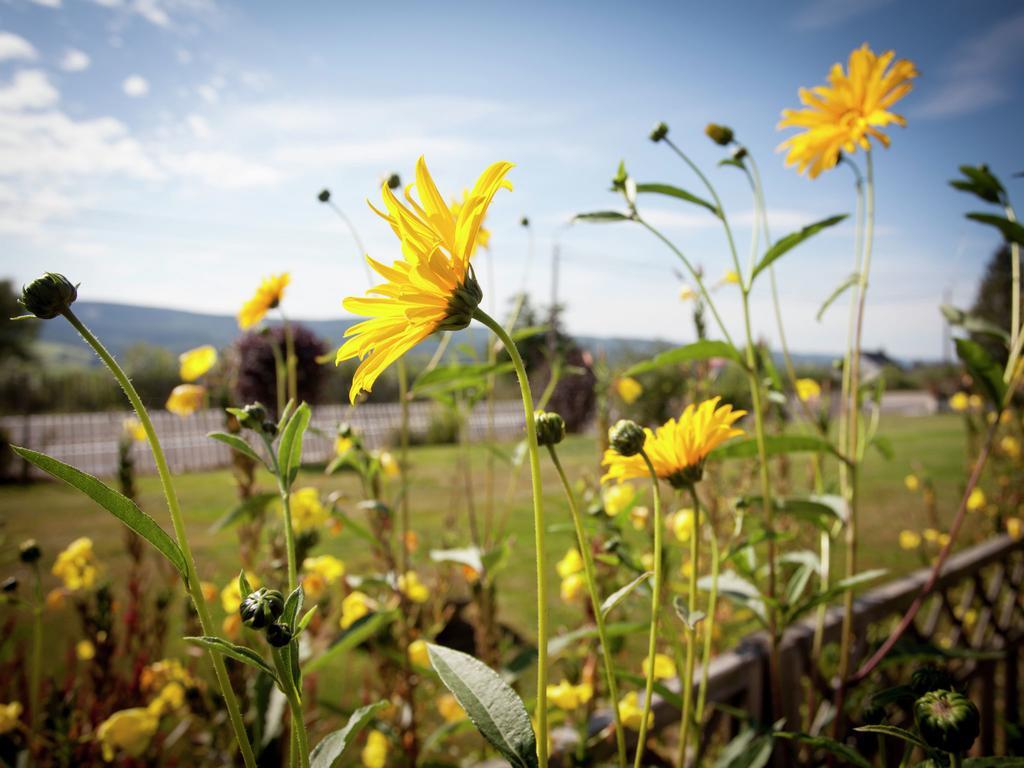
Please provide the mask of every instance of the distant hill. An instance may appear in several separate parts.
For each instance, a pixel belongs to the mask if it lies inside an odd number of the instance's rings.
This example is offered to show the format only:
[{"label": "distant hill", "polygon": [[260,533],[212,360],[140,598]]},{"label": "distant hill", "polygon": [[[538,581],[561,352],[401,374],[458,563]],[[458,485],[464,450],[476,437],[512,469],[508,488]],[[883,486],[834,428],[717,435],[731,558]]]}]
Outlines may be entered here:
[{"label": "distant hill", "polygon": [[[104,302],[77,301],[75,305],[76,313],[115,355],[121,355],[133,345],[142,342],[167,348],[176,354],[197,346],[211,344],[221,350],[229,345],[240,335],[234,316],[207,314],[177,310]],[[39,340],[47,359],[73,363],[95,359],[84,353],[81,341],[71,326],[64,322],[47,322],[41,324]],[[674,345],[662,340],[643,340],[614,337],[581,336],[576,339],[584,348],[592,350],[603,349],[611,361],[624,357],[639,358],[650,356]],[[331,344],[340,344],[346,328],[355,320],[340,318],[336,320],[297,320]],[[797,354],[793,357],[798,364],[829,365],[835,357],[830,355]],[[461,341],[476,347],[482,346],[485,332],[482,328],[470,328]],[[435,336],[423,343],[418,351],[422,354],[430,354],[438,343]]]}]

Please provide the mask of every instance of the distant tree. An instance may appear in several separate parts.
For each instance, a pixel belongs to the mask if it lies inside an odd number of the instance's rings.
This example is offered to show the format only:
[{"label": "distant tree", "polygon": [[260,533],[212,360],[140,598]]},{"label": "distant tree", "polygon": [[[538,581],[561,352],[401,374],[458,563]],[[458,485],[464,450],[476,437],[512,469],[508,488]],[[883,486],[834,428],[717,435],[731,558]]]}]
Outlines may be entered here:
[{"label": "distant tree", "polygon": [[33,357],[32,345],[38,334],[40,323],[36,320],[28,320],[12,321],[12,317],[24,314],[24,309],[16,302],[20,292],[16,291],[11,280],[1,280],[0,285],[0,360],[20,359],[27,360]]},{"label": "distant tree", "polygon": [[[284,350],[284,334],[282,326],[275,326],[261,333],[246,333],[235,343],[232,356],[237,364],[233,388],[237,404],[243,404],[259,401],[273,412],[276,408],[276,371],[273,344]],[[317,359],[327,351],[324,342],[306,327],[293,323],[294,344],[297,363],[298,399],[311,403],[317,403],[324,378],[324,365]]]},{"label": "distant tree", "polygon": [[[985,274],[980,284],[971,313],[992,323],[1001,328],[1009,330],[1011,317],[1012,277],[1009,248],[1005,246],[995,252],[987,266]],[[974,334],[973,338],[985,347],[996,360],[1005,363],[1008,353],[1005,344],[989,334]]]}]

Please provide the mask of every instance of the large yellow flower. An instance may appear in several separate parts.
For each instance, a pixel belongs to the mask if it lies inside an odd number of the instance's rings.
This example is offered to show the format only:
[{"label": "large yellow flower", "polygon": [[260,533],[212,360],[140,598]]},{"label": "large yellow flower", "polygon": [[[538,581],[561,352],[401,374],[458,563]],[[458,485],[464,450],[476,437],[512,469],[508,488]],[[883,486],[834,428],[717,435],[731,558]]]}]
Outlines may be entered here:
[{"label": "large yellow flower", "polygon": [[872,137],[888,148],[891,139],[879,129],[891,124],[905,126],[906,120],[889,109],[912,89],[911,80],[919,74],[910,60],[895,60],[895,52],[889,51],[878,56],[865,44],[850,54],[846,73],[840,63],[833,64],[828,76],[828,85],[799,90],[800,99],[805,108],[797,110],[785,109],[778,128],[797,127],[806,130],[787,139],[779,148],[787,150],[786,165],[796,165],[800,173],[806,172],[812,179],[837,165],[841,151],[851,154],[859,147],[870,151]]},{"label": "large yellow flower", "polygon": [[403,258],[387,266],[367,256],[367,262],[387,281],[369,290],[370,296],[345,298],[344,309],[357,314],[369,315],[370,319],[352,325],[344,332],[347,340],[337,353],[336,362],[357,358],[361,360],[353,378],[350,394],[353,403],[361,390],[370,391],[375,380],[391,363],[435,331],[461,329],[468,325],[482,295],[469,262],[480,240],[479,231],[491,201],[499,189],[512,187],[505,177],[513,165],[507,162],[497,162],[486,168],[454,215],[438,190],[422,157],[417,162],[415,186],[419,201],[406,191],[407,207],[384,184],[382,192],[387,213],[373,209],[388,221],[401,243]]},{"label": "large yellow flower", "polygon": [[[743,434],[743,430],[733,426],[736,421],[745,415],[745,411],[734,411],[731,405],[718,406],[720,398],[716,397],[703,402],[698,406],[688,405],[678,420],[671,419],[655,431],[645,428],[646,439],[643,449],[649,458],[658,477],[680,487],[691,484],[700,478],[707,455],[715,448],[731,438]],[[614,480],[620,482],[628,479],[648,477],[648,468],[641,454],[625,457],[608,448],[601,463],[609,469],[601,481]]]},{"label": "large yellow flower", "polygon": [[253,296],[244,304],[238,314],[238,323],[241,330],[246,330],[258,324],[265,316],[268,311],[277,307],[282,299],[284,290],[290,281],[290,273],[282,273],[277,275],[272,275],[263,280]]}]

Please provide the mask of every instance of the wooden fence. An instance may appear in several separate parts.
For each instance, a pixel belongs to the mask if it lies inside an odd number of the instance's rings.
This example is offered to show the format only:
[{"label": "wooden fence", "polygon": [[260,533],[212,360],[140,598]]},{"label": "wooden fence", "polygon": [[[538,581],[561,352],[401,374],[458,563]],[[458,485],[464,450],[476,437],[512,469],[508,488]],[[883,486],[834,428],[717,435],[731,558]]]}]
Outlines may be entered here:
[{"label": "wooden fence", "polygon": [[[126,412],[104,412],[0,417],[0,426],[12,443],[46,453],[93,475],[110,476],[117,472],[118,444],[125,420],[133,414]],[[176,473],[219,468],[230,464],[230,448],[207,437],[208,432],[224,430],[226,414],[218,410],[205,410],[183,418],[165,411],[153,411],[151,416],[172,471]],[[322,405],[314,408],[311,426],[304,441],[304,461],[325,461],[333,455],[334,437],[339,423],[346,421],[360,431],[368,448],[380,448],[396,444],[400,420],[400,405],[395,403],[361,405],[357,407]],[[520,401],[502,401],[495,404],[494,413],[495,438],[505,440],[517,439],[523,434],[524,414]],[[410,426],[412,435],[422,438],[440,413],[438,405],[428,402],[410,403]],[[471,413],[468,424],[470,441],[483,439],[487,433],[487,415],[482,404]],[[136,471],[153,474],[155,467],[148,446],[141,442],[133,447]]]}]

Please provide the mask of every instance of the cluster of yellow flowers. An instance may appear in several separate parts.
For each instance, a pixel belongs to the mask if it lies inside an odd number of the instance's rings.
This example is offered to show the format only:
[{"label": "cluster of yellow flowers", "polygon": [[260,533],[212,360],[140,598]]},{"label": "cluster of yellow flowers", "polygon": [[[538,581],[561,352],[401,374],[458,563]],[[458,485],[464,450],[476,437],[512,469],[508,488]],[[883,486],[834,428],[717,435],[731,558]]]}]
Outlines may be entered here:
[{"label": "cluster of yellow flowers", "polygon": [[580,552],[575,548],[570,548],[556,566],[557,572],[561,579],[561,596],[564,601],[569,602],[573,601],[582,593],[586,586],[586,580],[584,574],[584,563]]},{"label": "cluster of yellow flowers", "polygon": [[302,586],[306,597],[314,601],[319,600],[329,588],[341,581],[345,575],[346,571],[344,562],[330,555],[321,555],[321,556],[306,558],[303,562],[303,571]]},{"label": "cluster of yellow flowers", "polygon": [[956,393],[949,398],[948,403],[951,410],[961,413],[969,411],[980,411],[984,405],[984,401],[980,395],[967,393],[962,391]]},{"label": "cluster of yellow flowers", "polygon": [[99,572],[99,566],[94,554],[92,539],[86,537],[82,537],[71,542],[66,549],[59,553],[52,568],[52,573],[62,581],[65,589],[72,592],[84,589],[92,589],[96,584]]},{"label": "cluster of yellow flowers", "polygon": [[314,487],[304,487],[292,491],[290,497],[290,509],[293,527],[296,533],[302,533],[307,531],[316,530],[324,526],[330,517],[330,512],[321,502],[319,490]]},{"label": "cluster of yellow flowers", "polygon": [[571,711],[589,702],[593,695],[593,686],[589,683],[583,682],[575,685],[564,679],[557,684],[547,686],[547,695],[549,704],[565,711]]},{"label": "cluster of yellow flowers", "polygon": [[376,602],[366,594],[357,590],[355,590],[346,595],[342,602],[342,612],[340,620],[340,626],[342,630],[346,630],[356,622],[368,614],[376,608]]},{"label": "cluster of yellow flowers", "polygon": [[179,416],[187,416],[201,409],[205,404],[207,391],[205,386],[194,383],[212,369],[218,360],[217,350],[212,346],[205,345],[185,352],[179,356],[180,376],[184,383],[176,386],[171,392],[165,405],[167,410]]}]

